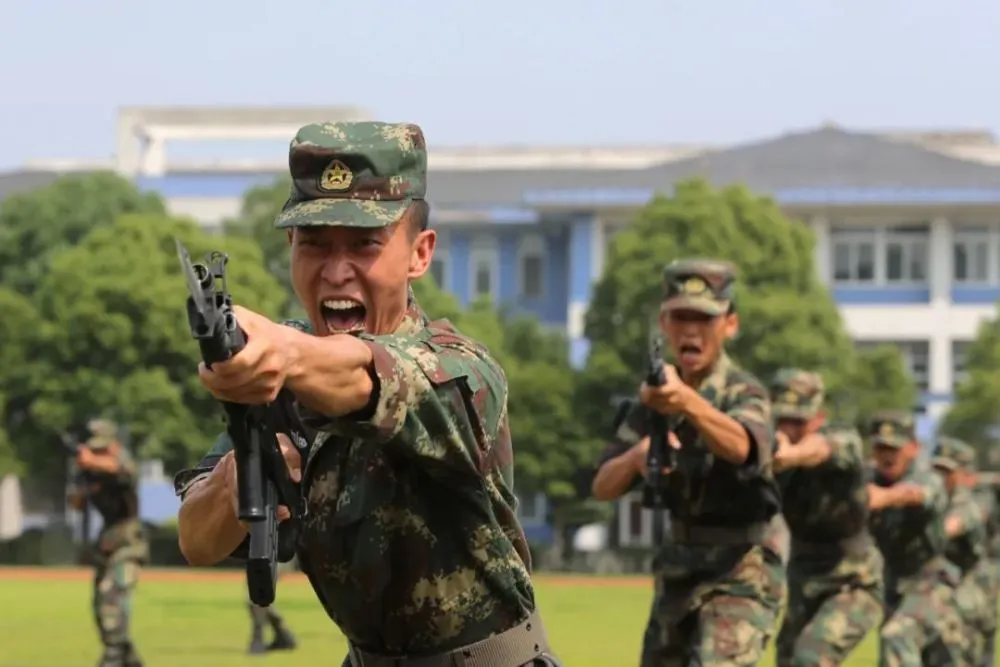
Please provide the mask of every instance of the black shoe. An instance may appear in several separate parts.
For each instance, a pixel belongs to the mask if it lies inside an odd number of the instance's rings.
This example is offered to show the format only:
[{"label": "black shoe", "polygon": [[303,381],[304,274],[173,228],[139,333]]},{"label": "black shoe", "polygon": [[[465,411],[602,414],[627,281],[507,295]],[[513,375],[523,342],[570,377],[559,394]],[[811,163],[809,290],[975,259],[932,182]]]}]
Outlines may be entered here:
[{"label": "black shoe", "polygon": [[267,648],[268,651],[281,650],[294,650],[297,645],[293,635],[287,630],[283,628],[276,630],[275,638]]}]

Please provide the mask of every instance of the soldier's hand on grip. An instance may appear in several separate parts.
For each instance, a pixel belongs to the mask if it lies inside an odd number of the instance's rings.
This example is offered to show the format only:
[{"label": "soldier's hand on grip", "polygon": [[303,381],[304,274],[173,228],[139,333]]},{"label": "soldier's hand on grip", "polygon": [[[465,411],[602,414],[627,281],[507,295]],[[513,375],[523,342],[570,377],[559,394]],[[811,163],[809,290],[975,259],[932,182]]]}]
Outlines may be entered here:
[{"label": "soldier's hand on grip", "polygon": [[289,345],[286,339],[290,329],[242,307],[234,306],[233,311],[247,338],[247,345],[228,361],[213,364],[211,370],[202,362],[199,367],[199,376],[202,383],[217,399],[246,405],[261,405],[273,402],[284,385],[287,374]]},{"label": "soldier's hand on grip", "polygon": [[[636,470],[641,476],[646,477],[647,473],[648,451],[651,444],[650,436],[646,436],[629,449],[629,455]],[[679,440],[673,432],[668,432],[667,436],[668,442],[673,449],[680,449],[681,444]],[[667,467],[662,467],[662,474],[668,474],[672,471]]]},{"label": "soldier's hand on grip", "polygon": [[[235,451],[230,451],[219,461],[214,474],[220,474],[224,476],[225,484],[229,494],[234,513],[239,515],[238,490]],[[301,457],[297,449],[285,434],[276,435],[284,460],[289,471],[289,475],[292,481],[298,483],[301,479]],[[276,515],[279,522],[290,518],[290,512],[288,507],[282,505],[277,508]]]},{"label": "soldier's hand on grip", "polygon": [[640,388],[640,400],[647,407],[666,415],[685,412],[690,400],[695,393],[692,389],[681,380],[674,365],[664,365],[664,371],[665,383],[661,386],[650,386],[644,382]]}]

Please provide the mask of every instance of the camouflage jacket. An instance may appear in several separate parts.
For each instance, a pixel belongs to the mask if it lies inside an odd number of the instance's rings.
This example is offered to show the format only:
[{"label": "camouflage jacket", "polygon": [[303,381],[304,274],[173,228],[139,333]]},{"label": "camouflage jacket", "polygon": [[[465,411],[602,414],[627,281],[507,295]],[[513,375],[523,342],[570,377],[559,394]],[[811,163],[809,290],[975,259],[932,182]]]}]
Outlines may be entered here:
[{"label": "camouflage jacket", "polygon": [[1000,494],[1000,484],[991,476],[986,476],[977,486],[974,490],[974,494],[987,518],[987,550],[989,557],[995,560],[1000,559],[1000,502],[997,501]]},{"label": "camouflage jacket", "polygon": [[945,517],[946,522],[956,519],[960,527],[959,532],[949,538],[945,556],[965,573],[971,570],[987,553],[987,519],[983,507],[970,489],[958,487],[949,499],[947,511]]},{"label": "camouflage jacket", "polygon": [[[715,458],[700,433],[683,417],[670,417],[667,422],[682,444],[678,454],[678,468],[668,476],[668,498],[671,520],[699,526],[735,527],[770,520],[779,510],[779,492],[771,467],[775,444],[767,392],[754,376],[739,367],[728,356],[723,356],[698,388],[699,394],[717,408],[740,423],[750,436],[751,454],[744,465],[735,465]],[[649,434],[648,413],[645,407],[637,403],[626,416],[601,457],[599,464],[621,455]],[[637,477],[632,488],[638,488],[643,481]]]},{"label": "camouflage jacket", "polygon": [[[359,414],[333,419],[298,409],[307,423],[319,431],[305,458],[302,489],[308,506],[297,550],[299,562],[324,608],[350,641],[363,649],[384,654],[416,654],[443,651],[470,644],[512,627],[527,617],[535,606],[527,541],[516,517],[516,500],[513,494],[513,456],[507,416],[507,381],[501,368],[484,347],[456,332],[446,320],[430,323],[414,302],[397,331],[387,336],[360,335],[373,349],[375,388],[370,405]],[[180,494],[211,469],[230,447],[223,437],[195,469],[179,474],[175,483]]]},{"label": "camouflage jacket", "polygon": [[[899,483],[913,484],[922,488],[925,494],[925,502],[920,506],[890,508],[872,513],[870,521],[871,530],[884,557],[887,588],[894,588],[902,580],[942,571],[957,577],[957,570],[943,558],[948,542],[944,527],[944,519],[948,504],[948,496],[940,476],[924,461],[915,461]],[[891,486],[876,473],[874,478],[876,485]]]},{"label": "camouflage jacket", "polygon": [[814,468],[793,468],[778,474],[778,480],[783,494],[783,511],[794,541],[835,546],[837,542],[867,531],[868,511],[867,483],[861,438],[856,430],[825,426],[820,430],[832,450],[829,459]]},{"label": "camouflage jacket", "polygon": [[84,494],[91,506],[101,515],[105,528],[128,520],[138,518],[137,466],[135,460],[124,447],[119,447],[116,454],[119,465],[119,471],[112,474],[101,472],[78,470],[74,472],[71,492]]}]

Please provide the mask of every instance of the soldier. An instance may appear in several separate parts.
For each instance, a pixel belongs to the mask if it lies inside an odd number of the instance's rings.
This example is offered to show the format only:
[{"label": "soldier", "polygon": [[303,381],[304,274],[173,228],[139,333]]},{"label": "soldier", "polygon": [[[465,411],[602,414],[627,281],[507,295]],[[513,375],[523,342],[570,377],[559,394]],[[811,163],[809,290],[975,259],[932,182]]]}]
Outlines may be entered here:
[{"label": "soldier", "polygon": [[968,629],[967,642],[969,664],[978,667],[983,659],[987,637],[995,625],[996,610],[992,592],[996,587],[993,564],[987,551],[989,513],[992,508],[984,506],[976,497],[968,480],[975,467],[975,450],[965,443],[953,438],[939,437],[931,463],[942,476],[950,499],[944,526],[949,540],[946,556],[961,569],[962,579],[956,593],[956,604]]},{"label": "soldier", "polygon": [[987,589],[989,600],[988,609],[990,613],[987,623],[987,631],[984,640],[984,649],[981,667],[993,667],[995,660],[998,596],[1000,584],[1000,504],[997,497],[1000,492],[1000,477],[995,473],[986,473],[980,472],[966,476],[964,482],[974,489],[975,496],[987,517],[987,532],[988,536],[987,551],[989,560],[992,565],[992,577],[996,584]]},{"label": "soldier", "polygon": [[[360,122],[305,125],[290,144],[291,195],[276,221],[291,241],[291,283],[309,318],[309,325],[283,326],[241,307],[235,313],[250,342],[233,360],[199,370],[202,383],[220,400],[249,404],[269,403],[284,386],[295,395],[300,413],[320,434],[302,453],[284,437],[282,447],[293,478],[301,480],[309,516],[302,523],[297,553],[299,562],[326,611],[348,639],[350,647],[344,666],[413,664],[506,667],[555,664],[536,607],[527,541],[517,518],[512,482],[512,449],[507,416],[507,382],[502,369],[484,346],[462,335],[446,321],[429,322],[414,299],[408,283],[424,275],[432,260],[436,236],[428,227],[429,207],[426,201],[426,143],[417,125]],[[175,484],[183,500],[179,518],[180,549],[193,565],[213,565],[236,551],[248,534],[236,515],[234,458],[228,438],[222,438],[195,469],[179,474]]]},{"label": "soldier", "polygon": [[872,530],[885,562],[886,598],[886,619],[880,631],[880,649],[882,664],[889,667],[906,665],[949,666],[966,664],[964,625],[955,605],[955,591],[961,578],[958,568],[945,557],[948,539],[943,525],[949,498],[942,481],[925,462],[918,460],[919,444],[916,439],[912,414],[895,411],[877,413],[870,423],[869,434],[876,461],[875,479],[868,487]]},{"label": "soldier", "polygon": [[789,594],[788,609],[777,639],[777,664],[781,667],[832,666],[841,664],[883,616],[883,560],[868,531],[868,502],[866,470],[860,434],[853,428],[838,428],[828,425],[822,409],[824,401],[824,382],[818,374],[798,369],[784,369],[777,374],[771,385],[772,413],[776,422],[778,446],[773,465],[783,494],[783,512],[792,536],[788,576]]},{"label": "soldier", "polygon": [[[273,606],[266,607],[258,606],[248,599],[248,606],[252,623],[252,629],[251,640],[247,652],[252,655],[257,655],[276,650],[292,650],[297,646],[294,637],[287,627],[283,618]],[[270,626],[274,635],[270,644],[265,645],[263,638],[265,626]],[[279,571],[286,572],[293,570],[291,564],[279,564]]]},{"label": "soldier", "polygon": [[103,523],[96,548],[93,605],[94,616],[104,648],[99,667],[141,667],[142,663],[130,635],[130,598],[137,584],[140,569],[149,559],[148,545],[138,513],[137,470],[135,462],[118,439],[116,426],[108,420],[98,419],[88,423],[89,439],[78,447],[75,463],[79,471],[69,495],[70,506],[82,511],[89,503],[100,513]]},{"label": "soldier", "polygon": [[771,470],[774,440],[767,392],[758,380],[735,364],[725,353],[723,344],[737,333],[739,323],[733,302],[735,270],[731,264],[716,260],[685,260],[671,263],[665,270],[660,324],[679,365],[665,367],[666,383],[661,387],[641,386],[639,399],[647,407],[637,406],[628,413],[602,458],[592,486],[595,498],[609,501],[640,485],[650,445],[647,408],[671,415],[674,445],[679,447],[677,469],[668,472],[668,502],[672,539],[660,549],[655,561],[656,592],[643,643],[641,666],[699,665],[757,666],[775,628],[786,586],[783,544],[788,532],[779,514],[779,492]]}]

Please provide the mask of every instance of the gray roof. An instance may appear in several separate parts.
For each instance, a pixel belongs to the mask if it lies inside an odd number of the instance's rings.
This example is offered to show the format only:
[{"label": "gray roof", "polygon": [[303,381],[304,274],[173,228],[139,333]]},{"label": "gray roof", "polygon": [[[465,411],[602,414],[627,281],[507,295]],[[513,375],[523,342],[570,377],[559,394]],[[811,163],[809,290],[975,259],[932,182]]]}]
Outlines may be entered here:
[{"label": "gray roof", "polygon": [[517,205],[526,190],[557,189],[636,188],[662,190],[681,180],[701,175],[718,186],[741,181],[756,191],[770,193],[781,189],[802,188],[1000,188],[1000,167],[952,158],[908,143],[889,140],[875,135],[829,128],[795,133],[643,169],[595,170],[588,169],[536,170],[431,171],[428,182],[429,199],[437,205],[474,204]]},{"label": "gray roof", "polygon": [[51,171],[28,170],[0,172],[0,200],[17,193],[48,185],[58,179],[61,174]]}]

